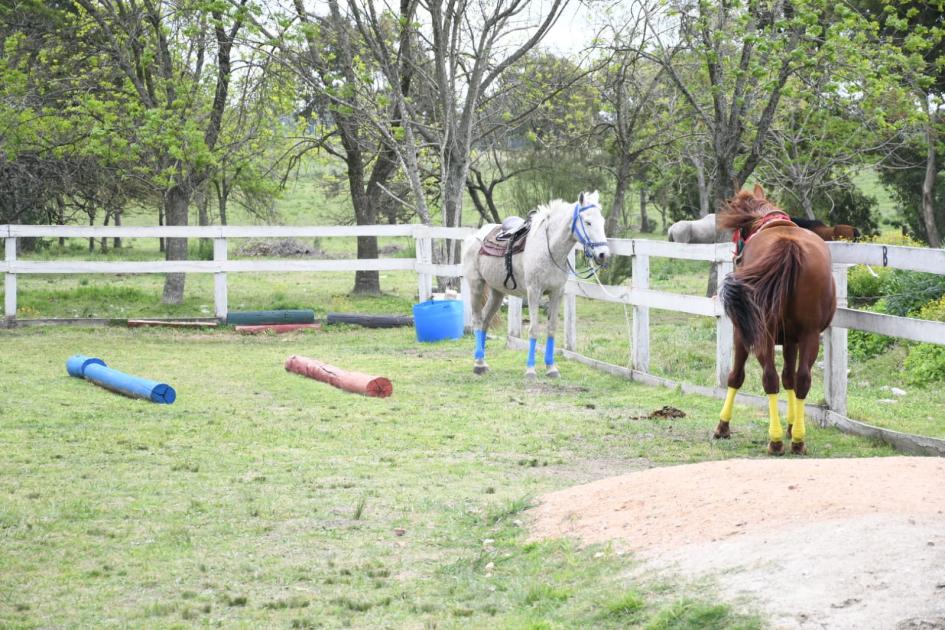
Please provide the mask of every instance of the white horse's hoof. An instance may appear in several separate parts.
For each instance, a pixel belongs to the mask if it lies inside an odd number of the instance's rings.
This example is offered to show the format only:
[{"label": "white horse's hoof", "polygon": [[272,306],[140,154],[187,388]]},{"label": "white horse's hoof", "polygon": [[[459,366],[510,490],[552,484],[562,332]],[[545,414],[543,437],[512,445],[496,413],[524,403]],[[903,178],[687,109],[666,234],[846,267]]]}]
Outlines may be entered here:
[{"label": "white horse's hoof", "polygon": [[537,380],[537,376],[536,372],[534,368],[528,368],[525,373],[525,378],[529,381],[533,381]]},{"label": "white horse's hoof", "polygon": [[489,370],[489,366],[484,363],[482,364],[478,364],[474,366],[474,374],[479,375],[486,374]]},{"label": "white horse's hoof", "polygon": [[560,373],[557,367],[553,365],[548,368],[545,375],[549,378],[554,379],[560,378]]}]

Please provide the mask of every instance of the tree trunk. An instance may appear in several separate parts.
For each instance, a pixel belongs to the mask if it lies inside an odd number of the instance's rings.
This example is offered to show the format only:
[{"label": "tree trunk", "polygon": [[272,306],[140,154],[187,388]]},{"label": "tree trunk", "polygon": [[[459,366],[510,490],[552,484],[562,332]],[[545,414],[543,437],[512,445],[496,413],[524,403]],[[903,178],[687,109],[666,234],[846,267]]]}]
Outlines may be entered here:
[{"label": "tree trunk", "polygon": [[[65,203],[61,195],[56,197],[57,209],[58,209],[57,218],[57,225],[65,225]],[[65,238],[60,236],[58,240],[60,248],[64,247],[65,243]]]},{"label": "tree trunk", "polygon": [[707,183],[704,164],[701,156],[690,156],[690,160],[695,167],[699,199],[699,214],[700,218],[707,216],[710,212],[710,203],[709,184]]},{"label": "tree trunk", "polygon": [[[738,185],[733,178],[733,169],[724,167],[725,160],[720,159],[719,174],[713,185],[713,211],[717,214],[724,205],[735,193]],[[712,263],[706,290],[706,297],[712,297],[717,293],[718,274],[718,267],[717,263]],[[730,238],[730,233],[716,229],[716,242],[727,242]],[[735,161],[733,157],[729,163]]]},{"label": "tree trunk", "polygon": [[[164,226],[164,211],[163,206],[159,206],[158,213],[158,222],[159,226]],[[159,252],[164,253],[166,250],[166,243],[164,238],[160,236],[159,241]]]},{"label": "tree trunk", "polygon": [[609,236],[615,235],[618,227],[618,220],[623,214],[624,209],[626,192],[629,187],[629,182],[630,162],[623,156],[621,156],[616,175],[615,189],[612,207],[607,217],[605,224],[605,233]]},{"label": "tree trunk", "polygon": [[[372,225],[375,221],[375,209],[368,194],[366,193],[360,153],[348,151],[348,171],[349,185],[357,225]],[[353,289],[353,294],[380,295],[379,272],[367,270],[358,270],[355,275],[355,281]],[[377,236],[358,236],[357,241],[357,259],[370,259],[378,257]]]},{"label": "tree trunk", "polygon": [[[95,239],[91,237],[88,240],[88,250],[90,253],[94,252]],[[89,215],[89,226],[94,226],[94,213],[90,212]]]},{"label": "tree trunk", "polygon": [[[107,238],[103,237],[100,243],[100,253],[106,253],[108,249]],[[106,211],[105,216],[103,222],[103,226],[108,226],[110,219],[111,215],[111,211]]]},{"label": "tree trunk", "polygon": [[218,196],[218,209],[220,217],[220,223],[224,226],[228,224],[227,213],[227,206],[229,190],[225,190],[222,194]]},{"label": "tree trunk", "polygon": [[[196,202],[198,210],[198,226],[210,226],[209,209],[209,196],[208,186],[205,182],[196,193]],[[212,241],[208,238],[200,238],[199,245],[200,258],[204,258],[204,252],[212,251]]]},{"label": "tree trunk", "polygon": [[224,176],[222,181],[214,180],[212,184],[215,189],[221,225],[227,225],[227,213],[228,197],[230,193],[230,189]]},{"label": "tree trunk", "polygon": [[[116,209],[114,215],[114,222],[115,226],[120,227],[122,224],[121,220],[122,212],[120,209]],[[114,237],[113,242],[113,249],[120,249],[122,246],[122,241],[121,237]]]},{"label": "tree trunk", "polygon": [[942,242],[936,223],[934,208],[934,192],[937,169],[936,148],[937,136],[935,128],[936,120],[936,112],[929,112],[928,124],[926,130],[927,151],[926,170],[922,188],[922,216],[925,226],[929,245],[934,248],[941,248]]},{"label": "tree trunk", "polygon": [[[164,212],[169,226],[188,226],[188,213],[190,197],[187,191],[181,185],[175,185],[166,192],[164,202]],[[183,300],[185,281],[185,273],[167,273],[162,298],[164,304],[181,304]],[[167,238],[166,243],[166,260],[187,260],[187,238]]]},{"label": "tree trunk", "polygon": [[[461,225],[462,215],[462,204],[467,176],[468,164],[466,160],[454,157],[446,171],[446,178],[442,185],[442,200],[444,227],[456,227]],[[461,242],[450,239],[445,239],[445,247],[442,259],[446,264],[458,264],[460,258]],[[449,286],[451,279],[438,278],[438,288],[443,289]]]},{"label": "tree trunk", "polygon": [[653,231],[653,226],[650,225],[647,215],[647,210],[646,187],[644,182],[641,182],[640,187],[640,201],[641,223],[641,232],[648,233]]},{"label": "tree trunk", "polygon": [[801,187],[799,191],[802,208],[807,218],[812,220],[816,219],[813,207],[812,191],[805,187]]}]

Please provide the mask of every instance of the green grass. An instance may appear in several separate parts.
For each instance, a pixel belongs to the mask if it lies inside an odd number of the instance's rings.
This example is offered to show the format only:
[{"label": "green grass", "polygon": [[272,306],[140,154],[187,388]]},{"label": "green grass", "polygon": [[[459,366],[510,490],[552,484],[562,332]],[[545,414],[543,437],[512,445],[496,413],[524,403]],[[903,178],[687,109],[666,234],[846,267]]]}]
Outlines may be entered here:
[{"label": "green grass", "polygon": [[[494,372],[484,378],[471,377],[470,340],[417,345],[410,329],[370,331],[347,328],[291,336],[241,337],[224,330],[203,333],[114,328],[92,329],[36,328],[0,332],[5,361],[0,385],[0,627],[167,627],[179,624],[284,627],[683,627],[666,620],[690,619],[691,627],[717,606],[690,603],[715,594],[691,593],[624,577],[633,560],[604,547],[581,549],[567,541],[527,542],[527,508],[538,494],[588,479],[586,470],[603,466],[615,474],[651,466],[733,457],[763,457],[766,419],[755,410],[738,407],[733,440],[718,443],[709,438],[718,410],[717,401],[629,383],[572,363],[562,365],[564,380],[527,385],[522,380],[523,355],[494,345],[489,352]],[[64,361],[73,352],[101,356],[115,368],[172,383],[179,395],[171,407],[127,399],[65,374]],[[353,395],[283,371],[282,361],[295,352],[348,368],[391,376],[396,392],[382,401]],[[889,448],[812,426],[808,442],[816,455],[850,456],[890,455]],[[683,409],[688,417],[672,421],[635,419],[667,404]],[[723,618],[755,628],[761,623],[725,607]]]},{"label": "green grass", "polygon": [[[716,604],[717,593],[626,577],[634,559],[605,546],[582,548],[567,540],[527,541],[528,508],[541,493],[588,480],[588,469],[617,474],[646,467],[734,457],[763,457],[768,420],[760,411],[737,406],[731,441],[710,440],[720,402],[630,383],[566,361],[561,382],[523,383],[524,355],[489,342],[490,376],[471,377],[471,340],[417,345],[411,329],[381,330],[335,327],[317,333],[242,338],[225,329],[198,333],[160,330],[37,328],[0,331],[5,366],[0,381],[0,627],[163,627],[220,625],[231,627],[761,628],[765,623],[752,613]],[[184,305],[161,305],[162,276],[20,276],[19,317],[83,317],[208,316],[213,314],[213,283],[210,275],[189,275]],[[230,310],[306,307],[324,312],[409,313],[418,291],[414,273],[384,271],[381,298],[352,297],[354,273],[230,274]],[[893,352],[851,367],[850,414],[895,429],[945,436],[938,409],[945,408],[945,392],[909,388],[898,382],[904,352]],[[651,372],[678,380],[711,386],[714,378],[715,331],[712,319],[652,310],[651,315]],[[118,369],[169,382],[178,390],[178,402],[166,407],[121,397],[65,375],[64,360],[74,352],[100,356]],[[396,394],[389,400],[366,399],[284,372],[281,364],[290,353],[313,356],[337,365],[392,377]],[[618,305],[578,300],[579,351],[624,366],[630,349],[625,310]],[[292,224],[330,224],[347,203],[303,183],[280,201],[277,221]],[[709,265],[705,263],[653,259],[650,285],[665,290],[703,295]],[[807,442],[813,456],[851,457],[894,454],[888,447],[813,426]],[[119,252],[87,254],[83,239],[29,257],[144,261],[160,257],[154,240],[134,239]],[[352,255],[354,239],[324,239],[310,244],[333,256]],[[885,383],[909,389],[909,396],[895,405],[877,403]],[[666,404],[686,411],[682,420],[639,420]],[[759,369],[752,365],[744,391],[761,392]],[[410,255],[405,239],[381,239],[402,249],[389,255]],[[822,396],[822,375],[815,373],[812,400]],[[500,313],[492,332],[503,333],[506,318]],[[151,214],[126,220],[151,225]],[[233,212],[233,224],[254,222]]]}]

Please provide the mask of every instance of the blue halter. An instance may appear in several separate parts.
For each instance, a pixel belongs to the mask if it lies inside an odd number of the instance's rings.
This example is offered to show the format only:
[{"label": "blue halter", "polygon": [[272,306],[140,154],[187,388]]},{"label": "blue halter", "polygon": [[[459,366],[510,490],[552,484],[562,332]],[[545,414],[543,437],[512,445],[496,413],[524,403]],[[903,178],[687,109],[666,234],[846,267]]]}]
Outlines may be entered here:
[{"label": "blue halter", "polygon": [[579,219],[582,212],[598,206],[591,204],[582,206],[580,202],[575,204],[571,225],[571,232],[583,247],[584,256],[593,260],[593,248],[609,244],[605,241],[601,242],[596,241],[592,241],[587,233],[584,223]]}]

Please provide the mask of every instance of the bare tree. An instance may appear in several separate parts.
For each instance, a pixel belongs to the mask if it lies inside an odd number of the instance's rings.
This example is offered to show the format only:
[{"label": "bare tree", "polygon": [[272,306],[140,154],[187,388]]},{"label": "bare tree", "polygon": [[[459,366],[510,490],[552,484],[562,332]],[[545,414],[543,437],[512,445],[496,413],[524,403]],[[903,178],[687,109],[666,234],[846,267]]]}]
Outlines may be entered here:
[{"label": "bare tree", "polygon": [[[486,2],[470,2],[466,0],[428,0],[413,7],[405,0],[398,11],[378,11],[374,1],[349,0],[348,8],[362,35],[378,60],[388,82],[395,85],[403,75],[405,62],[414,64],[417,80],[425,84],[419,91],[432,96],[432,112],[420,112],[416,103],[405,99],[401,102],[405,136],[408,145],[417,146],[413,134],[436,147],[440,176],[440,203],[443,226],[461,225],[463,200],[472,153],[479,129],[477,111],[500,76],[541,41],[558,18],[567,0],[552,0],[543,6],[524,0],[493,0]],[[401,25],[412,30],[416,36],[407,40],[418,48],[400,49],[395,57],[384,39],[383,15],[396,15]],[[458,249],[450,240],[446,254],[448,260],[455,260]],[[423,16],[416,15],[417,9],[423,9]]]}]

